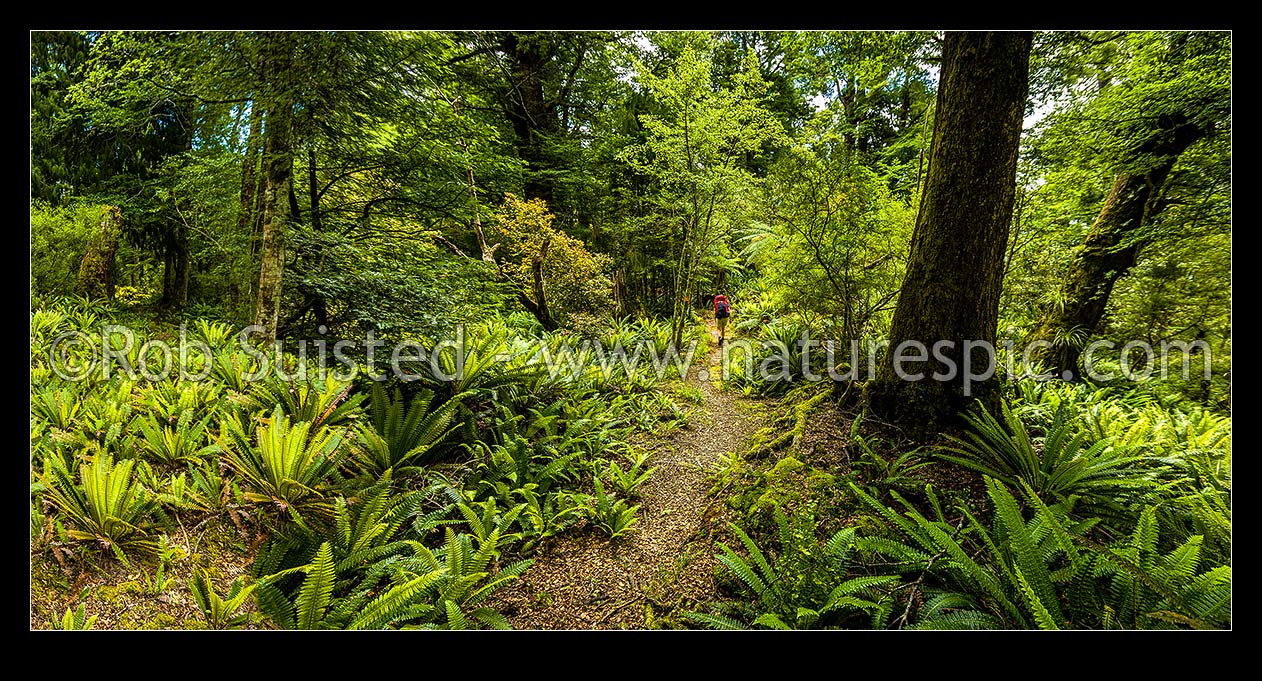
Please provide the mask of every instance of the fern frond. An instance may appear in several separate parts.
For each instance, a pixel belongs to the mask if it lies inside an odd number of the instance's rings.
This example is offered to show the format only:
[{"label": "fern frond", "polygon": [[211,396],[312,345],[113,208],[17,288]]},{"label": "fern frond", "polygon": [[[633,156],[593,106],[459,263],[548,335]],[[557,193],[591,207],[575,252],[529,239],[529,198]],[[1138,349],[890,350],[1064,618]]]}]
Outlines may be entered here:
[{"label": "fern frond", "polygon": [[682,614],[687,619],[715,630],[744,630],[748,628],[746,625],[738,620],[728,617],[706,613],[687,611]]},{"label": "fern frond", "polygon": [[324,541],[317,552],[315,560],[307,570],[307,574],[296,602],[297,618],[297,628],[302,629],[313,629],[318,628],[323,618],[324,612],[330,603],[336,575],[331,543]]}]

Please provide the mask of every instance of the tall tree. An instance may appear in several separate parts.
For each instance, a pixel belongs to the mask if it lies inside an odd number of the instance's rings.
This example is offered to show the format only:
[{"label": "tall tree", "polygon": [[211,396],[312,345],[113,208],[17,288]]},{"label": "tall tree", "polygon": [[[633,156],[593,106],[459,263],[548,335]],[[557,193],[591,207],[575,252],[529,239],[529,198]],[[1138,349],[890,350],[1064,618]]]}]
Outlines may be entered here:
[{"label": "tall tree", "polygon": [[681,344],[683,329],[692,309],[687,300],[693,292],[700,263],[730,230],[732,219],[738,219],[743,194],[749,193],[756,180],[744,166],[746,154],[761,149],[765,143],[783,144],[785,133],[778,121],[762,106],[768,91],[752,54],[747,55],[746,68],[734,78],[733,88],[714,89],[709,56],[688,46],[663,77],[654,74],[642,64],[639,78],[661,106],[661,114],[639,116],[647,132],[646,143],[628,147],[622,155],[632,166],[657,181],[661,190],[654,198],[661,221],[675,226],[672,304],[672,336],[674,344]]},{"label": "tall tree", "polygon": [[1066,145],[1104,157],[1113,171],[1113,183],[1051,301],[1045,306],[1034,338],[1050,343],[1039,354],[1051,371],[1065,379],[1077,379],[1082,346],[1100,332],[1114,287],[1137,263],[1145,246],[1159,237],[1159,218],[1167,206],[1203,202],[1210,180],[1203,172],[1191,181],[1171,182],[1180,158],[1195,145],[1214,136],[1221,136],[1230,125],[1230,37],[1225,33],[1108,35],[1096,41],[1111,49],[1108,62],[1084,74],[1098,87],[1096,96],[1056,117],[1047,133],[1046,146]]},{"label": "tall tree", "polygon": [[[965,341],[994,343],[1005,246],[1013,210],[1018,149],[1027,92],[1031,33],[949,32],[945,37],[932,145],[924,196],[914,230],[907,272],[892,321],[889,351],[867,393],[874,413],[924,433],[949,423],[973,399],[997,401],[997,380],[993,379],[973,384],[963,370]],[[942,364],[914,352],[903,355],[917,359],[899,363],[899,347],[906,341],[917,341],[930,348],[941,342]],[[969,359],[974,368],[985,366],[988,358],[984,350],[974,349]],[[918,374],[921,380],[905,380]]]},{"label": "tall tree", "polygon": [[291,210],[288,195],[291,190],[293,155],[290,137],[293,114],[293,39],[289,33],[276,32],[263,35],[265,120],[263,153],[264,171],[264,217],[260,257],[260,270],[255,323],[264,327],[263,340],[269,341],[275,338],[279,321],[285,252],[284,237]]}]

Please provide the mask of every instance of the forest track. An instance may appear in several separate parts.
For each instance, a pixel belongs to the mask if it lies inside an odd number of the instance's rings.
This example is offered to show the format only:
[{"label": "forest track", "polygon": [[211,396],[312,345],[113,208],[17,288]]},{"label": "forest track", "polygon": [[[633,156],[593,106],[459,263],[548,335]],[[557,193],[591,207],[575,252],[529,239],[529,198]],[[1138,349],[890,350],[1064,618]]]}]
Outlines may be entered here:
[{"label": "forest track", "polygon": [[687,428],[655,450],[649,464],[657,468],[641,490],[638,530],[613,541],[593,527],[554,540],[543,549],[521,579],[496,593],[491,604],[505,614],[515,629],[621,629],[653,627],[652,619],[664,618],[679,626],[679,610],[715,598],[715,548],[712,536],[724,513],[720,502],[709,498],[708,470],[724,453],[741,451],[762,421],[755,402],[724,391],[705,378],[716,373],[720,355],[712,320],[710,351],[705,362],[694,363],[685,383],[700,388],[704,399]]}]

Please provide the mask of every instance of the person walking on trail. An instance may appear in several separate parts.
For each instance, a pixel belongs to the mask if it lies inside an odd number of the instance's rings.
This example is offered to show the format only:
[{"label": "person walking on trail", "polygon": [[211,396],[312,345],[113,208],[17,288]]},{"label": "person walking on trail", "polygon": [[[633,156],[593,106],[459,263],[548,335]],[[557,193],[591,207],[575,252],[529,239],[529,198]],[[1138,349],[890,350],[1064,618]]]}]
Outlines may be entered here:
[{"label": "person walking on trail", "polygon": [[716,294],[713,300],[714,312],[717,326],[720,333],[719,342],[721,346],[724,342],[726,323],[731,311],[729,302],[724,294]]}]

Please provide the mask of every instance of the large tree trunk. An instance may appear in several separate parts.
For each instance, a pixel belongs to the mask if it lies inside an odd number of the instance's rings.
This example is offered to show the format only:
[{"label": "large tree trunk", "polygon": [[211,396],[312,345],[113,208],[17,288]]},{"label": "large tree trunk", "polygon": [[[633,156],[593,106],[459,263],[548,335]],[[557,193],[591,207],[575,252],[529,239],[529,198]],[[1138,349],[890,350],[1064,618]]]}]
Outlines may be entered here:
[{"label": "large tree trunk", "polygon": [[545,174],[548,165],[545,156],[546,138],[558,130],[560,123],[557,109],[549,104],[543,87],[543,69],[548,59],[543,53],[537,37],[509,32],[502,37],[502,48],[512,60],[512,90],[509,94],[511,120],[522,160],[527,164],[523,187],[526,199],[543,198],[550,206],[553,202],[554,187]]},{"label": "large tree trunk", "polygon": [[689,281],[690,240],[695,230],[695,218],[693,223],[686,225],[682,237],[679,257],[675,271],[675,278],[672,284],[671,298],[672,302],[671,315],[671,342],[677,349],[682,343],[682,338],[686,309],[685,299],[688,295]]},{"label": "large tree trunk", "polygon": [[[174,212],[172,226],[165,244],[166,257],[165,266],[169,271],[164,273],[164,288],[160,306],[169,309],[182,309],[187,301],[190,266],[190,249],[188,229],[185,217],[190,209],[186,198],[172,194]],[[182,148],[187,153],[193,150],[193,138],[192,133],[194,117],[193,105],[191,101],[185,100],[176,107],[176,114],[179,125]]]},{"label": "large tree trunk", "polygon": [[78,273],[77,282],[80,293],[90,298],[101,298],[113,300],[115,283],[114,279],[115,259],[122,228],[122,214],[119,208],[109,205],[105,209],[96,233],[91,240],[81,261]]},{"label": "large tree trunk", "polygon": [[1135,265],[1140,251],[1147,240],[1140,229],[1151,223],[1162,207],[1161,194],[1164,183],[1180,154],[1207,134],[1205,130],[1176,117],[1165,117],[1155,135],[1138,150],[1147,167],[1138,171],[1124,171],[1117,175],[1111,190],[1062,283],[1057,304],[1046,309],[1035,338],[1049,342],[1051,347],[1042,347],[1037,357],[1047,363],[1048,369],[1066,380],[1077,380],[1081,350],[1087,339],[1098,333],[1115,282]]},{"label": "large tree trunk", "polygon": [[289,33],[269,33],[264,36],[262,49],[266,52],[266,67],[264,71],[266,99],[266,115],[264,138],[264,216],[260,254],[260,273],[255,323],[264,327],[263,340],[269,342],[275,339],[279,318],[284,260],[284,230],[290,217],[289,194],[291,190],[292,163],[291,132],[293,103],[292,78],[292,43]]},{"label": "large tree trunk", "polygon": [[[1013,208],[1018,147],[1028,86],[1031,33],[948,32],[945,40],[933,138],[924,196],[914,230],[907,272],[893,317],[889,349],[867,394],[873,412],[921,436],[949,423],[976,398],[993,405],[998,399],[998,380],[970,381],[964,374],[964,341],[994,343],[1004,254]],[[919,341],[928,350],[923,361],[905,361],[900,364],[904,377],[924,373],[921,381],[904,380],[893,367],[897,347],[905,341]],[[988,353],[975,349],[970,353],[971,371],[978,375],[987,365]],[[930,353],[940,340],[953,343],[940,349],[948,363],[940,362]],[[949,380],[949,362],[958,369]],[[904,355],[917,357],[915,350]]]}]

